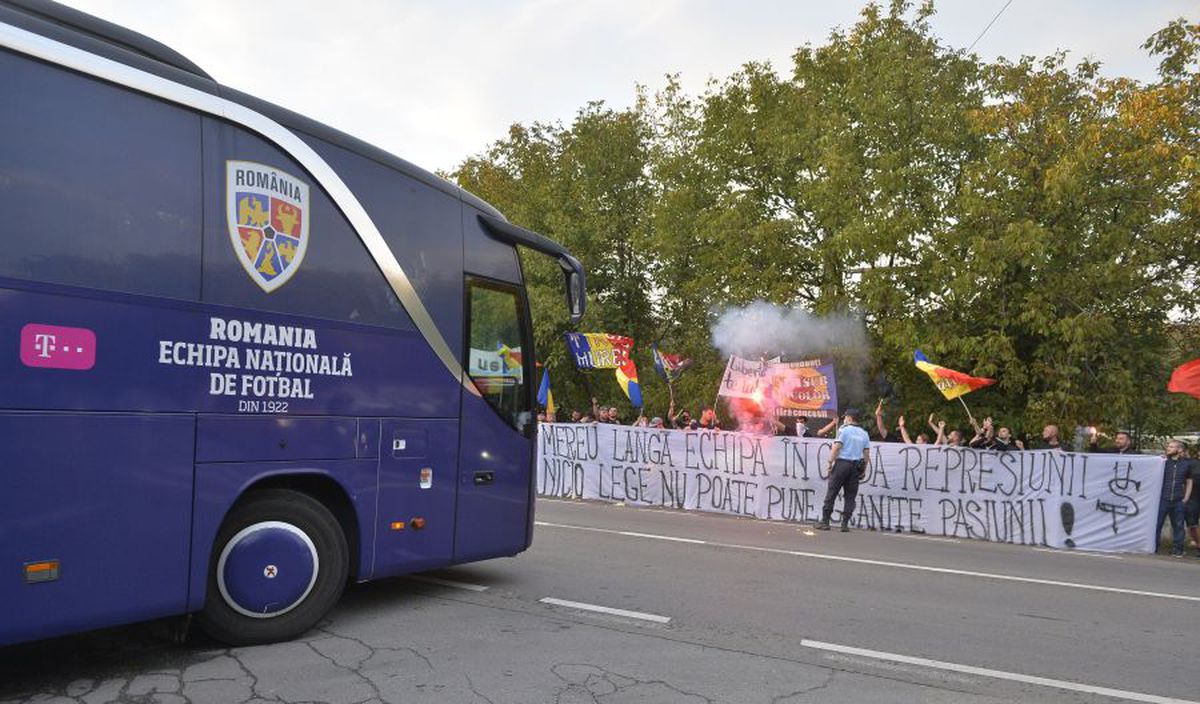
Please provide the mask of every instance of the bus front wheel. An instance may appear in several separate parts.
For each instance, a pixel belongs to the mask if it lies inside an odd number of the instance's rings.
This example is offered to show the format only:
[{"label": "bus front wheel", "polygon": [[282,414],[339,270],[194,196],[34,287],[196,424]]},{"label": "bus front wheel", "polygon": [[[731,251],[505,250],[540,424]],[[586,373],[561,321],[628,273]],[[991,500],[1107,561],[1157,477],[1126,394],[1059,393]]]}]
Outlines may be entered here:
[{"label": "bus front wheel", "polygon": [[255,493],[233,508],[218,532],[210,562],[206,601],[197,623],[214,639],[233,645],[251,645],[289,639],[301,635],[317,623],[339,599],[348,577],[348,544],[337,520],[326,507],[306,494],[279,488]]}]

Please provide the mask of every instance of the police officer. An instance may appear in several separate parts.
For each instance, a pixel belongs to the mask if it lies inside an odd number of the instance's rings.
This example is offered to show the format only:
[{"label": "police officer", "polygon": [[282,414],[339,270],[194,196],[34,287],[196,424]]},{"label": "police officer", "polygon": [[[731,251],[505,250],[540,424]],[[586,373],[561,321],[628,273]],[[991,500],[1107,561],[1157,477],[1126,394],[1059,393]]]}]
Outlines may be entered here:
[{"label": "police officer", "polygon": [[869,464],[869,456],[867,452],[870,443],[868,433],[859,426],[861,413],[857,408],[846,409],[843,425],[837,434],[829,464],[829,474],[827,491],[823,507],[822,519],[816,526],[818,530],[830,530],[830,522],[834,505],[839,491],[843,493],[843,502],[841,532],[849,532],[849,520],[853,513],[859,482],[865,477]]}]

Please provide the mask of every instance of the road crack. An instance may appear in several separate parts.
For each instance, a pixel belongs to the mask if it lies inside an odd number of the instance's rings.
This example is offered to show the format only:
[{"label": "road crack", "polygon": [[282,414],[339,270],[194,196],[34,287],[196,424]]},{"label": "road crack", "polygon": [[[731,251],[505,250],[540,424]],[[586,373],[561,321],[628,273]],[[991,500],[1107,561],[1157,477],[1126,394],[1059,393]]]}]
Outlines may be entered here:
[{"label": "road crack", "polygon": [[783,704],[788,700],[822,690],[826,689],[831,686],[839,670],[830,668],[824,681],[820,684],[775,697],[771,700],[771,704]]},{"label": "road crack", "polygon": [[550,668],[551,672],[566,685],[556,692],[555,701],[559,704],[572,704],[589,701],[602,704],[606,698],[618,694],[624,695],[621,699],[660,702],[664,704],[692,704],[696,703],[715,704],[713,699],[701,694],[684,690],[664,680],[658,679],[641,679],[612,671],[597,665],[582,663],[557,663]]},{"label": "road crack", "polygon": [[469,675],[463,674],[466,680],[469,688],[474,695],[488,704],[496,704],[493,700],[480,692]]}]

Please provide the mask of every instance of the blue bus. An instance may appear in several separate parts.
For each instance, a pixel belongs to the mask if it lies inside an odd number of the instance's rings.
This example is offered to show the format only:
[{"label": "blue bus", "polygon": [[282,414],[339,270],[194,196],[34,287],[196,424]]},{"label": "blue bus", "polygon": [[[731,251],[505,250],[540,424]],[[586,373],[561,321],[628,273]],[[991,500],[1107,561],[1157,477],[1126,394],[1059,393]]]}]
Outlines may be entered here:
[{"label": "blue bus", "polygon": [[[563,270],[569,316],[577,322],[585,308],[584,269],[561,245],[509,223],[491,206],[428,172],[331,128],[220,84],[180,54],[139,34],[46,0],[0,0],[0,509],[0,645],[173,615],[193,614],[204,631],[231,645],[269,642],[302,634],[331,608],[349,580],[363,581],[522,552],[532,541],[534,484],[533,344],[518,246],[554,258]],[[290,81],[284,66],[262,66]]]}]

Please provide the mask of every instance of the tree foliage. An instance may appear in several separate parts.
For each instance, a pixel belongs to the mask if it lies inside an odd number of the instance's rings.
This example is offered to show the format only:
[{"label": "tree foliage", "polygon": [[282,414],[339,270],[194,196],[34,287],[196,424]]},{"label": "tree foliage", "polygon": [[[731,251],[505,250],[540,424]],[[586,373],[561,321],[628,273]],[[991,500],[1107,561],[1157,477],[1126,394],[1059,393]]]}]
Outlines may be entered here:
[{"label": "tree foliage", "polygon": [[[917,345],[939,364],[1000,380],[969,398],[979,412],[1026,431],[1048,422],[1128,427],[1150,433],[1200,427],[1200,403],[1164,393],[1170,369],[1200,354],[1195,291],[1200,255],[1200,26],[1178,19],[1145,41],[1143,48],[1161,61],[1156,82],[1102,77],[1096,63],[1067,64],[1064,54],[991,63],[938,42],[928,23],[934,7],[896,0],[886,7],[869,3],[852,29],[835,31],[824,45],[799,47],[786,74],[753,62],[694,97],[684,92],[676,75],[653,97],[639,88],[633,107],[618,111],[596,102],[584,106],[570,124],[513,125],[507,137],[462,164],[453,176],[515,221],[565,243],[588,267],[592,306],[585,329],[632,335],[638,342],[643,391],[653,415],[666,411],[666,389],[653,375],[648,350],[651,341],[698,360],[676,389],[683,407],[710,405],[724,361],[710,345],[709,327],[720,307],[759,301],[862,317],[873,344],[855,381],[841,395],[857,404],[888,396],[890,411],[919,416],[949,408],[910,360]],[[550,263],[525,259],[540,359],[553,369],[557,397],[584,408],[590,391],[565,354],[561,276]],[[606,405],[622,400],[615,384],[597,374],[589,384]]]}]

